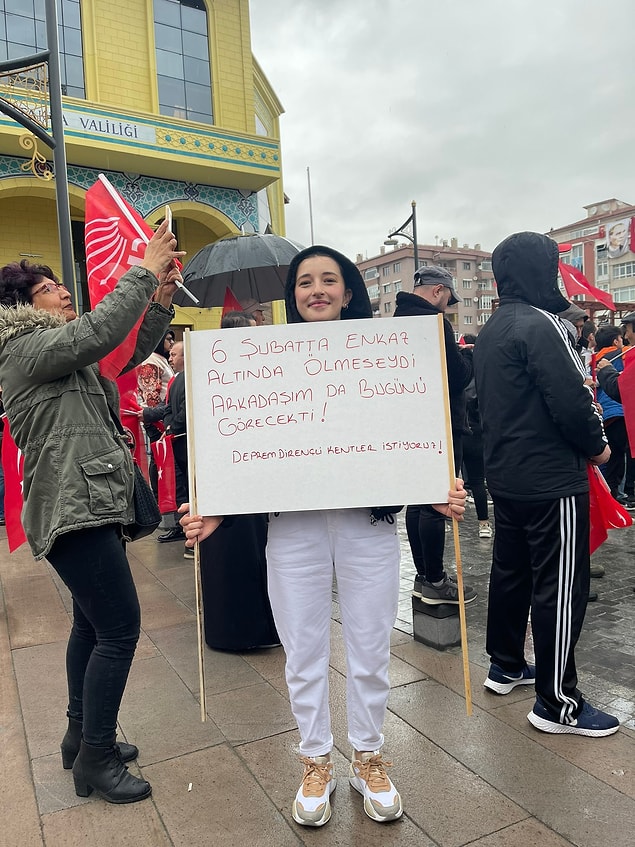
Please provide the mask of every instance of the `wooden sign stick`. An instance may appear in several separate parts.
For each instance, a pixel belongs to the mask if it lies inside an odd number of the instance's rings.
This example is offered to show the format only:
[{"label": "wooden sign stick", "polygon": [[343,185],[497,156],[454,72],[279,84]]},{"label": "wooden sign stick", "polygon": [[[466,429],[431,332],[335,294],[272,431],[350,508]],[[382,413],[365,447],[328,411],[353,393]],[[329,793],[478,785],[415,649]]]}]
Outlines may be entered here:
[{"label": "wooden sign stick", "polygon": [[[195,443],[193,428],[194,415],[192,409],[192,379],[190,330],[186,328],[184,337],[186,396],[186,406],[188,425],[187,431],[188,447],[188,467],[190,514],[197,514]],[[200,558],[200,545],[197,540],[194,547],[194,567],[198,661],[199,681],[200,713],[202,723],[207,721],[203,643],[203,609]]]}]

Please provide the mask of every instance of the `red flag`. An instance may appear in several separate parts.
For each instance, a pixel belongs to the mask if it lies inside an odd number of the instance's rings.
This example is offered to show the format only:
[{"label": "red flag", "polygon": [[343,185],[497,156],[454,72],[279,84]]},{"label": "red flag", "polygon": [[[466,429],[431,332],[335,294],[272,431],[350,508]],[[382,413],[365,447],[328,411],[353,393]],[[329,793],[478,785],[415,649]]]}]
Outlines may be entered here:
[{"label": "red flag", "polygon": [[584,295],[588,298],[598,301],[612,311],[616,310],[615,304],[609,292],[604,291],[590,284],[584,275],[578,269],[571,265],[559,261],[559,271],[567,296],[570,298],[578,294]]},{"label": "red flag", "polygon": [[635,216],[631,218],[630,225],[630,248],[631,252],[635,252]]},{"label": "red flag", "polygon": [[630,446],[631,456],[635,459],[635,352],[631,351],[623,355],[624,370],[618,379],[618,383],[620,390],[620,395],[624,413],[624,419]]},{"label": "red flag", "polygon": [[5,489],[4,503],[7,538],[10,552],[14,551],[27,541],[21,521],[21,516],[23,504],[23,454],[18,448],[10,434],[8,419],[4,416],[4,426],[2,442],[2,465],[4,473]]},{"label": "red flag", "polygon": [[[113,290],[120,277],[133,266],[141,263],[145,253],[145,248],[153,233],[150,227],[141,217],[115,190],[104,175],[100,173],[98,181],[86,192],[85,230],[86,261],[90,299],[92,308],[108,293]],[[100,370],[102,375],[112,379],[117,377],[130,359],[135,349],[139,326],[143,319],[143,315],[123,343],[100,361]]]},{"label": "red flag", "polygon": [[598,467],[588,462],[587,466],[590,489],[590,549],[591,555],[608,538],[607,530],[615,528],[623,528],[632,525],[632,518],[629,512],[620,505],[611,495],[607,484]]},{"label": "red flag", "polygon": [[164,436],[150,445],[158,473],[158,498],[159,510],[163,515],[177,510],[176,497],[176,480],[172,440],[173,436]]},{"label": "red flag", "polygon": [[243,311],[242,306],[228,286],[226,288],[221,319],[229,312],[234,311]]}]

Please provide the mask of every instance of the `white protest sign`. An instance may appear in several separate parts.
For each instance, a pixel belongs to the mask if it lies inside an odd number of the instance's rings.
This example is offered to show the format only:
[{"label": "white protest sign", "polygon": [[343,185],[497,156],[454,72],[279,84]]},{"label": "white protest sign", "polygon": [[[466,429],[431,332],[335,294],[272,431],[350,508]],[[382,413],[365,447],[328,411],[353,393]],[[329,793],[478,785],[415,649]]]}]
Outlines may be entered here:
[{"label": "white protest sign", "polygon": [[453,467],[442,316],[371,320],[351,320],[189,332],[184,336],[188,383],[188,446],[196,476],[197,509],[200,514],[217,515],[445,502]]}]

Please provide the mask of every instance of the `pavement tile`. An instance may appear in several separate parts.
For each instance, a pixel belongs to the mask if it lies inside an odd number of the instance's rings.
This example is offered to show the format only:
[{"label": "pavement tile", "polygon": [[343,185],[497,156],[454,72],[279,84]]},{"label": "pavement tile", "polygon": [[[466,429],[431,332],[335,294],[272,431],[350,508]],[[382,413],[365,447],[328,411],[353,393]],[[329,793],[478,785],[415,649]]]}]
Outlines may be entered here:
[{"label": "pavement tile", "polygon": [[[195,619],[175,626],[148,630],[148,634],[152,641],[174,670],[192,692],[198,697],[199,689],[199,676],[196,625]],[[263,677],[239,654],[212,650],[205,646],[203,651],[205,674],[205,686],[207,696],[230,689],[250,686],[261,682]]]},{"label": "pavement tile", "polygon": [[540,845],[540,847],[570,847],[571,843],[553,832],[538,821],[530,818],[510,826],[476,841],[470,842],[470,847],[529,847],[529,845]]},{"label": "pavement tile", "polygon": [[207,712],[229,742],[236,745],[286,731],[296,726],[287,700],[268,683],[263,681],[259,684],[226,691],[207,697]]},{"label": "pavement tile", "polygon": [[2,752],[2,765],[0,769],[0,825],[2,829],[2,842],[5,847],[39,847],[43,844],[34,788],[31,780],[30,765],[17,686],[12,667],[4,597],[0,588],[0,748]]},{"label": "pavement tile", "polygon": [[[214,748],[200,751],[148,767],[144,771],[153,785],[153,799],[170,834],[171,842],[176,847],[207,847],[211,845],[232,844],[238,847],[297,847],[298,840],[288,823],[272,804],[262,786],[244,765],[239,755],[227,745],[220,745]],[[138,842],[137,846],[151,842]]]},{"label": "pavement tile", "polygon": [[68,701],[65,672],[66,640],[13,650],[13,660],[30,754],[32,758],[48,755],[58,751],[61,740],[66,730],[67,722],[66,713]]},{"label": "pavement tile", "polygon": [[157,658],[135,660],[128,682],[119,715],[119,724],[125,740],[138,746],[140,751],[138,761],[141,766],[190,753],[195,750],[218,745],[224,738],[212,719],[203,723],[200,719],[200,707],[187,687],[161,655]]},{"label": "pavement tile", "polygon": [[142,627],[146,630],[178,624],[193,619],[193,612],[177,596],[158,581],[154,577],[146,568],[130,563],[134,578],[142,613]]},{"label": "pavement tile", "polygon": [[579,736],[548,734],[535,729],[526,718],[528,710],[524,703],[508,703],[496,711],[496,717],[519,731],[535,742],[635,800],[635,736],[620,730],[614,735],[605,738],[593,739]]},{"label": "pavement tile", "polygon": [[[476,707],[471,717],[466,717],[463,699],[432,681],[425,681],[392,691],[390,706],[394,712],[491,785],[563,837],[567,838],[579,847],[596,847],[600,844],[609,844],[613,847],[632,847],[632,834],[635,829],[635,803],[629,798],[568,762],[481,709]],[[603,739],[590,739],[588,743],[601,744]]]},{"label": "pavement tile", "polygon": [[38,574],[29,576],[16,575],[3,578],[4,596],[12,649],[31,646],[47,642],[54,642],[68,637],[71,625],[68,614],[54,585],[42,565]]},{"label": "pavement tile", "polygon": [[168,835],[163,820],[151,798],[134,804],[114,805],[92,796],[89,802],[42,816],[42,824],[46,847],[171,847],[175,844]]}]

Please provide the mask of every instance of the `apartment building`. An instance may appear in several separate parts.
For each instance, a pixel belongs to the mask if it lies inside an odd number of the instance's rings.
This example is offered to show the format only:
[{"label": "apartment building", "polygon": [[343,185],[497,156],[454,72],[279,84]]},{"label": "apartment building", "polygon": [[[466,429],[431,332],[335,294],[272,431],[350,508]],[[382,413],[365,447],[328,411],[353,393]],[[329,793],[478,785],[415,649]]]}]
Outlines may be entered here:
[{"label": "apartment building", "polygon": [[[465,333],[476,334],[492,314],[492,307],[496,292],[491,265],[491,253],[483,250],[480,244],[459,246],[457,238],[435,245],[418,245],[418,265],[438,265],[450,271],[455,282],[456,288],[462,300],[447,310],[446,315],[453,325],[457,340]],[[399,291],[413,292],[414,260],[414,249],[412,244],[399,243],[389,250],[382,246],[378,254],[366,259],[360,254],[356,259],[356,264],[364,279],[369,293],[375,317],[391,317],[394,312],[396,296]]]},{"label": "apartment building", "polygon": [[[560,244],[570,245],[570,249],[560,255],[562,260],[580,270],[591,284],[610,293],[617,307],[617,316],[635,310],[635,206],[613,198],[585,206],[586,217],[565,226],[550,230],[547,234]],[[579,295],[573,299],[583,301],[583,297]]]}]

